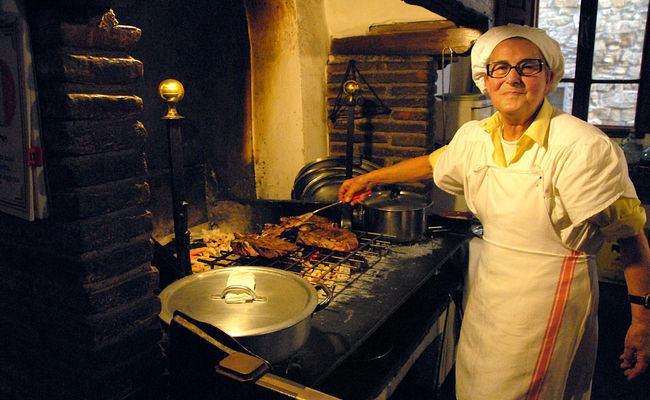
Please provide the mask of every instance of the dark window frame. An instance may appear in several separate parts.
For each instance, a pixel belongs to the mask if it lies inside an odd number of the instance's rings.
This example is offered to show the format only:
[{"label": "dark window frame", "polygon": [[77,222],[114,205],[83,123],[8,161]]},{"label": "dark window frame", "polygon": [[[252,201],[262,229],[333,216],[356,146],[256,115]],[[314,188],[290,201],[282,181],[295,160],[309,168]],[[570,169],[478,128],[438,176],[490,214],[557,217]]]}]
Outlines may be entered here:
[{"label": "dark window frame", "polygon": [[570,82],[574,84],[572,111],[573,115],[586,121],[588,117],[591,85],[599,83],[610,83],[614,84],[629,83],[638,84],[637,101],[634,126],[620,126],[598,125],[601,129],[611,137],[626,137],[633,131],[637,137],[642,138],[646,132],[650,134],[650,1],[646,23],[644,42],[642,53],[641,66],[639,79],[619,80],[592,79],[593,59],[595,46],[596,24],[598,5],[598,0],[581,0],[575,78],[562,79],[562,82]]}]

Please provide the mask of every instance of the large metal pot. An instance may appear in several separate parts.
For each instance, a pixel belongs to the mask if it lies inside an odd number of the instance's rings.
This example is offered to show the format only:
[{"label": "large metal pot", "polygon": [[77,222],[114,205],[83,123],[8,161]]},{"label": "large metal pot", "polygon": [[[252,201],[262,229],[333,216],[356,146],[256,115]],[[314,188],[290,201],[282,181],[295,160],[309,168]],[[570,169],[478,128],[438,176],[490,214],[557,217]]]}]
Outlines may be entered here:
[{"label": "large metal pot", "polygon": [[[330,291],[323,285],[317,285],[327,294],[323,300],[319,301],[316,287],[299,276],[283,270],[267,267],[245,266],[247,267],[231,267],[190,275],[175,282],[165,288],[159,295],[162,307],[160,317],[165,323],[170,324],[175,311],[180,311],[199,321],[211,324],[237,340],[254,353],[272,363],[286,359],[307,341],[311,328],[311,314],[326,307],[332,296]],[[236,273],[238,277],[245,277],[242,281],[232,280]]]},{"label": "large metal pot", "polygon": [[382,234],[396,242],[405,242],[423,240],[427,231],[427,213],[432,203],[424,195],[412,192],[398,190],[373,192],[362,204],[360,220],[362,221],[365,230]]}]

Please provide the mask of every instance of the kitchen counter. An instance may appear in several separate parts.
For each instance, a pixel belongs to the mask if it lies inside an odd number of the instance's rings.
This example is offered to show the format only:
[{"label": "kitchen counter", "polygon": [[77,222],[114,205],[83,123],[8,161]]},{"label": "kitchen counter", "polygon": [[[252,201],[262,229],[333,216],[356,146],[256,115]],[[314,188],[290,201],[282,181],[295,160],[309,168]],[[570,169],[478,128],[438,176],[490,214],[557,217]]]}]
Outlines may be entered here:
[{"label": "kitchen counter", "polygon": [[446,310],[450,300],[450,294],[460,287],[467,254],[466,248],[467,236],[448,233],[417,244],[393,246],[389,255],[385,256],[358,279],[350,284],[324,309],[313,315],[311,335],[305,345],[287,361],[274,366],[274,372],[327,393],[344,398],[349,398],[348,390],[353,390],[354,398],[376,398],[381,391],[392,390],[398,379],[424,350],[438,335],[438,326],[434,326]]}]

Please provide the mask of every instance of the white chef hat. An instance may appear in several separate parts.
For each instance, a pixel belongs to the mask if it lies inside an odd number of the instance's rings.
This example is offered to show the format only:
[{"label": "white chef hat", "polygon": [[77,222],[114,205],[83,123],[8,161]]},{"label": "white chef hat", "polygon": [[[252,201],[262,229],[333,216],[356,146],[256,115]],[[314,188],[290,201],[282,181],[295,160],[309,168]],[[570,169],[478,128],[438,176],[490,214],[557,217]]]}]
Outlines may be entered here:
[{"label": "white chef hat", "polygon": [[504,40],[516,37],[521,37],[530,41],[539,48],[553,74],[549,93],[553,92],[564,74],[564,61],[560,46],[557,41],[548,36],[544,30],[532,27],[513,24],[509,24],[504,26],[499,26],[492,28],[479,37],[473,47],[471,54],[472,78],[477,87],[485,94],[486,90],[483,77],[486,71],[486,67],[492,52],[497,45]]}]

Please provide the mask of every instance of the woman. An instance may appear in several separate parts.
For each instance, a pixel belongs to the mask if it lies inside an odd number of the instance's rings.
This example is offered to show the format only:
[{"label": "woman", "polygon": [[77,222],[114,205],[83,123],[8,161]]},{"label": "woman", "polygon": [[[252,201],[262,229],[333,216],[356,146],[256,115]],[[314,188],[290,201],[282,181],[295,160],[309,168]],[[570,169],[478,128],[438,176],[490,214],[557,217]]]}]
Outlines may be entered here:
[{"label": "woman", "polygon": [[[589,398],[596,354],[598,289],[595,255],[604,240],[618,240],[624,257],[626,281],[630,295],[645,296],[650,292],[650,251],[643,230],[645,215],[629,177],[623,152],[598,129],[551,106],[545,96],[556,87],[563,74],[563,60],[559,45],[541,29],[509,24],[491,29],[478,39],[472,50],[472,73],[474,81],[481,91],[488,93],[497,112],[486,120],[469,122],[461,127],[448,145],[430,155],[413,159],[345,181],[339,191],[339,198],[345,200],[381,184],[417,181],[433,177],[437,186],[452,194],[463,195],[469,208],[483,224],[483,240],[472,240],[470,248],[470,266],[465,289],[465,310],[458,347],[456,366],[457,395],[458,399],[538,399]],[[650,309],[632,303],[632,322],[627,334],[621,366],[630,380],[645,372],[650,359]]]}]

